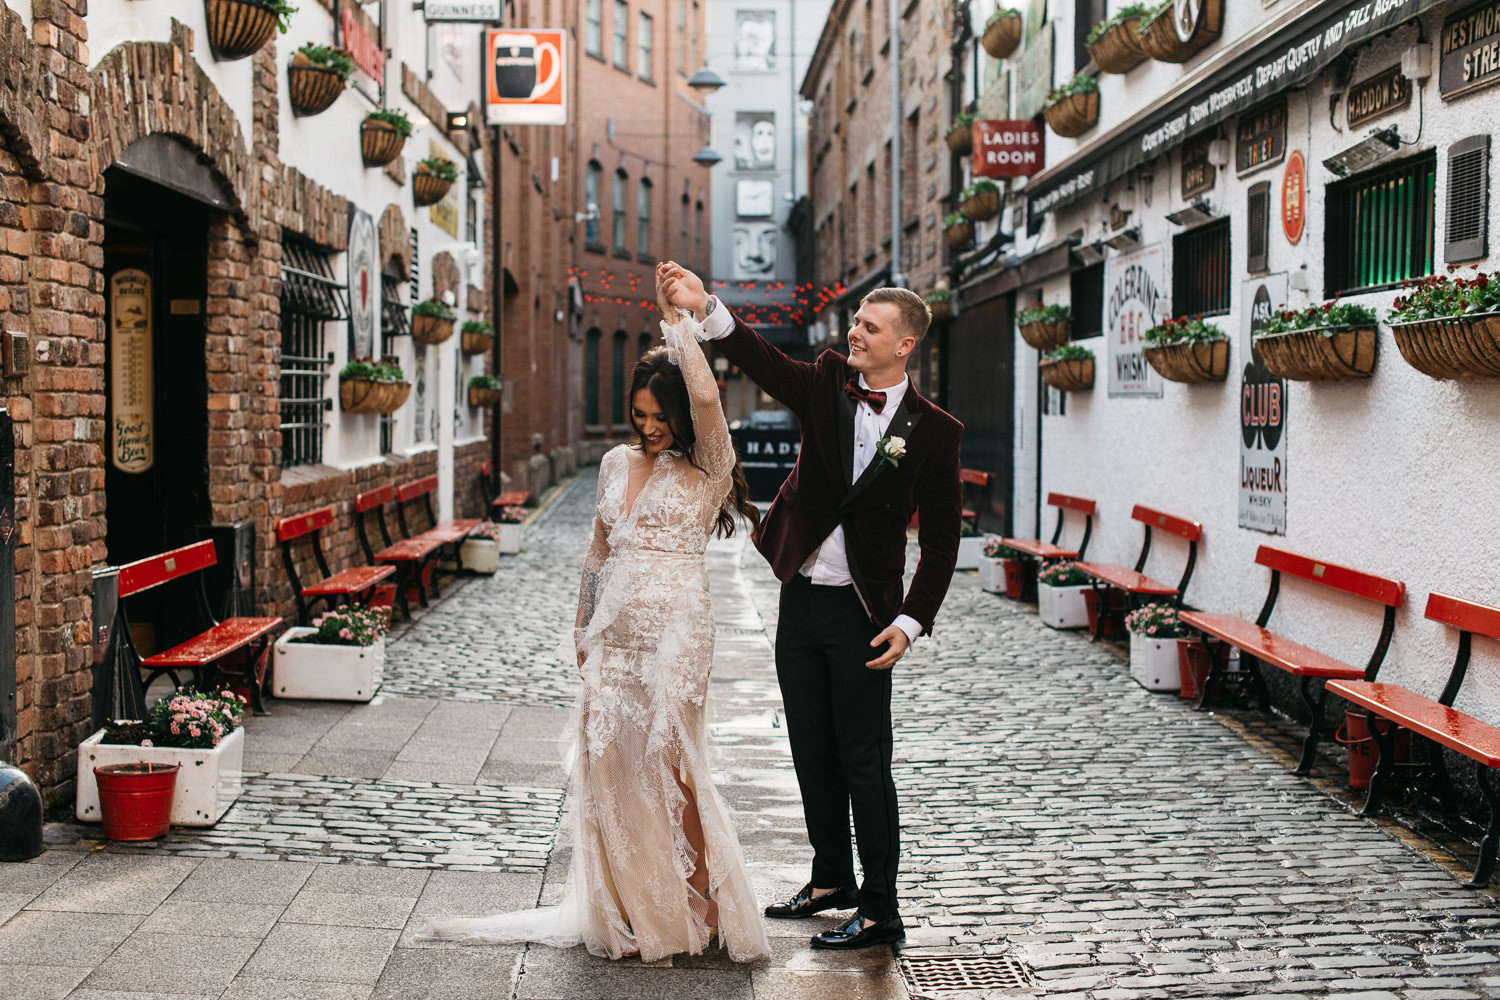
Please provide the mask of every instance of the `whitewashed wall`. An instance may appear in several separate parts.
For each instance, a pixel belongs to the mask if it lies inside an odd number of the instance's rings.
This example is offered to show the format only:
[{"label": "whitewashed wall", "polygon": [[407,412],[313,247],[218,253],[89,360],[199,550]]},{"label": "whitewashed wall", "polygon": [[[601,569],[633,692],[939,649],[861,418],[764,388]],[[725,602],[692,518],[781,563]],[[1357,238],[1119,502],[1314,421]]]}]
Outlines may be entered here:
[{"label": "whitewashed wall", "polygon": [[[1436,696],[1452,663],[1457,633],[1422,616],[1432,590],[1500,606],[1500,538],[1495,529],[1500,483],[1500,378],[1440,383],[1406,365],[1384,324],[1373,378],[1346,382],[1287,383],[1287,533],[1284,537],[1238,528],[1239,397],[1244,315],[1246,189],[1257,181],[1272,181],[1271,273],[1308,269],[1311,294],[1291,293],[1291,307],[1323,301],[1324,185],[1336,179],[1320,162],[1377,128],[1395,124],[1407,144],[1397,156],[1437,149],[1436,267],[1442,270],[1448,147],[1456,139],[1495,128],[1500,91],[1493,88],[1448,103],[1439,99],[1434,50],[1433,77],[1415,91],[1411,108],[1351,131],[1331,125],[1323,81],[1288,95],[1288,151],[1300,148],[1308,162],[1308,226],[1298,246],[1288,244],[1279,219],[1281,164],[1237,178],[1233,163],[1222,171],[1208,200],[1232,218],[1231,312],[1216,319],[1231,337],[1230,377],[1223,384],[1189,385],[1166,382],[1163,399],[1108,397],[1103,339],[1080,342],[1097,353],[1095,389],[1068,395],[1066,416],[1043,416],[1044,465],[1041,489],[1083,495],[1100,503],[1089,558],[1133,564],[1142,530],[1129,516],[1133,504],[1142,503],[1204,523],[1204,538],[1187,600],[1192,606],[1254,617],[1264,597],[1269,573],[1251,562],[1262,542],[1406,582],[1407,596],[1381,677]],[[1315,648],[1363,666],[1378,635],[1381,606],[1286,579],[1270,626]],[[1181,231],[1163,217],[1180,206],[1180,150],[1155,162],[1136,215],[1145,245],[1163,244],[1169,303],[1172,237]],[[1017,531],[1027,528],[1036,493],[1026,478],[1033,466],[1035,352],[1018,339],[1016,395],[1022,415],[1017,443]],[[1500,723],[1500,644],[1480,639],[1459,706]],[[1138,109],[1181,74],[1177,67],[1155,65],[1103,80],[1105,125],[1121,120],[1109,111],[1115,100]],[[1399,61],[1401,52],[1416,40],[1416,28],[1407,25],[1358,52],[1351,79],[1356,83]],[[1091,201],[1060,208],[1036,244],[1083,227],[1087,243],[1104,235],[1103,215]],[[1180,574],[1186,546],[1158,532],[1147,572],[1170,582]],[[1500,270],[1500,200],[1492,193],[1499,177],[1492,148],[1488,259],[1477,262],[1486,271]],[[1226,4],[1226,39],[1263,17],[1258,4]],[[1068,301],[1065,276],[1018,298]],[[1397,292],[1390,290],[1351,298],[1385,314]],[[1049,134],[1048,162],[1061,162],[1072,144]],[[1442,12],[1422,19],[1428,44],[1440,37]],[[1051,532],[1053,510],[1043,507],[1042,538]],[[1123,179],[1102,200],[1114,201]]]}]

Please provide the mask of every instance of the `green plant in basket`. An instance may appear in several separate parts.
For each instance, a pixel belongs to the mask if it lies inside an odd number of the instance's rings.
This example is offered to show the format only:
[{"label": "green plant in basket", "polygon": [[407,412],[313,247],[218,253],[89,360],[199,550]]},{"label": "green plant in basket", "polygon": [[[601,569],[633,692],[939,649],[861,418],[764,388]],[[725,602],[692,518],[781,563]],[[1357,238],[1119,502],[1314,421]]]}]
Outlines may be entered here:
[{"label": "green plant in basket", "polygon": [[441,301],[434,299],[429,299],[418,302],[412,306],[412,315],[432,317],[449,320],[454,320],[456,315],[453,309]]},{"label": "green plant in basket", "polygon": [[1020,555],[1017,551],[1003,544],[1003,539],[999,536],[991,534],[986,535],[982,547],[982,554],[989,558],[1015,558]]},{"label": "green plant in basket", "polygon": [[1094,357],[1092,351],[1075,343],[1067,343],[1049,352],[1042,357],[1041,361],[1057,361],[1088,360]]},{"label": "green plant in basket", "polygon": [[445,158],[439,157],[429,157],[418,161],[417,168],[421,171],[451,182],[457,179],[457,169],[453,162]]},{"label": "green plant in basket", "polygon": [[284,34],[288,31],[290,15],[296,13],[298,8],[294,7],[282,0],[252,0],[252,2],[273,12],[277,18],[278,33]]},{"label": "green plant in basket", "polygon": [[1155,639],[1187,638],[1192,636],[1193,630],[1179,619],[1179,609],[1169,604],[1150,603],[1127,614],[1125,618],[1125,625],[1128,631]]},{"label": "green plant in basket", "polygon": [[1035,323],[1054,323],[1071,320],[1071,310],[1068,305],[1055,304],[1041,305],[1021,311],[1016,317],[1017,326],[1028,326]]},{"label": "green plant in basket", "polygon": [[984,194],[994,192],[997,196],[1000,190],[994,182],[986,179],[980,179],[962,189],[959,200],[964,200]]},{"label": "green plant in basket", "polygon": [[954,117],[948,131],[950,133],[963,129],[967,129],[971,128],[975,117],[972,113],[960,113]]},{"label": "green plant in basket", "polygon": [[1098,79],[1085,73],[1078,73],[1071,80],[1059,87],[1054,89],[1048,94],[1047,101],[1048,105],[1057,103],[1066,97],[1078,94],[1084,94],[1098,91],[1099,87]]},{"label": "green plant in basket", "polygon": [[1103,36],[1115,27],[1133,19],[1140,19],[1150,16],[1154,11],[1154,7],[1144,4],[1135,3],[1127,5],[1105,20],[1094,25],[1089,32],[1086,38],[1086,46],[1096,45]]},{"label": "green plant in basket", "polygon": [[500,379],[492,375],[485,374],[471,377],[468,384],[470,388],[481,389],[499,389],[503,387],[502,383]]},{"label": "green plant in basket", "polygon": [[373,380],[378,377],[378,364],[370,360],[355,360],[346,364],[339,372],[339,380],[343,381],[355,379],[366,379]]},{"label": "green plant in basket", "polygon": [[366,120],[380,121],[391,126],[403,137],[409,137],[412,133],[412,124],[409,118],[403,113],[397,110],[386,108],[381,108],[370,112],[366,116]]},{"label": "green plant in basket", "polygon": [[942,221],[942,228],[946,230],[969,223],[971,220],[961,212],[954,212],[945,215]]},{"label": "green plant in basket", "polygon": [[1049,564],[1042,569],[1038,577],[1039,583],[1052,587],[1064,587],[1085,585],[1089,583],[1091,578],[1079,568],[1075,562],[1069,561],[1057,561]]},{"label": "green plant in basket", "polygon": [[1195,343],[1206,343],[1226,339],[1225,333],[1217,326],[1203,322],[1199,317],[1179,317],[1174,319],[1165,319],[1145,332],[1142,336],[1143,341],[1149,345],[1156,346],[1186,342]]},{"label": "green plant in basket", "polygon": [[998,8],[987,17],[985,24],[986,28],[995,23],[1001,20],[1009,18],[1017,18],[1021,16],[1021,12],[1017,8],[1009,7]]},{"label": "green plant in basket", "polygon": [[331,47],[308,44],[299,48],[295,54],[302,56],[309,64],[333,70],[346,82],[353,73],[356,66],[349,54],[341,49]]},{"label": "green plant in basket", "polygon": [[1375,326],[1377,319],[1375,311],[1367,306],[1344,302],[1335,299],[1325,303],[1315,304],[1301,310],[1277,310],[1257,332],[1260,335],[1274,335],[1318,328],[1327,337],[1343,329]]},{"label": "green plant in basket", "polygon": [[950,290],[939,288],[932,291],[925,296],[924,301],[929,304],[938,303],[946,303],[950,301],[951,297]]},{"label": "green plant in basket", "polygon": [[387,360],[375,363],[375,380],[385,382],[401,382],[405,380],[403,371],[398,364],[392,361]]},{"label": "green plant in basket", "polygon": [[470,320],[464,322],[461,328],[461,332],[465,334],[473,334],[492,335],[493,329],[489,322],[480,320]]}]

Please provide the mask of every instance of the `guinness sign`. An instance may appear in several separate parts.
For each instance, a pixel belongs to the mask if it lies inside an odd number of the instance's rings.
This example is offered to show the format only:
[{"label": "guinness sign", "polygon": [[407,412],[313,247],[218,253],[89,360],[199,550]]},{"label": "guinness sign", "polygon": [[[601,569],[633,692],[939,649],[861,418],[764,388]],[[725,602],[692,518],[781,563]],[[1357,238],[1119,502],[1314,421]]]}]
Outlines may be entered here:
[{"label": "guinness sign", "polygon": [[1402,73],[1399,65],[1395,65],[1360,83],[1353,85],[1349,90],[1346,103],[1347,127],[1353,129],[1383,115],[1409,107],[1412,94],[1410,81]]}]

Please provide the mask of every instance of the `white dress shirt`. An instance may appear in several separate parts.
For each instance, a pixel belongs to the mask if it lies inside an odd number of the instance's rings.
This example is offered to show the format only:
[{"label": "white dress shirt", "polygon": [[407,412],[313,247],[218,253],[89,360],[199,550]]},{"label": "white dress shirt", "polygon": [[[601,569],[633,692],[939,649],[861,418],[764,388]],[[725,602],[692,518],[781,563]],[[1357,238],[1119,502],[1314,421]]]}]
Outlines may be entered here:
[{"label": "white dress shirt", "polygon": [[[876,457],[876,444],[885,434],[910,384],[909,379],[904,379],[900,384],[884,389],[886,400],[881,412],[877,413],[863,400],[856,405],[852,479],[856,481]],[[839,524],[803,564],[799,571],[815,585],[826,586],[853,585],[849,569],[844,530]],[[707,341],[721,339],[733,331],[733,319],[727,308],[718,305],[716,299],[711,299],[711,308],[702,326],[702,340]],[[907,635],[910,644],[914,644],[921,631],[920,623],[903,613],[892,622]],[[860,387],[870,389],[862,373],[858,377]]]}]

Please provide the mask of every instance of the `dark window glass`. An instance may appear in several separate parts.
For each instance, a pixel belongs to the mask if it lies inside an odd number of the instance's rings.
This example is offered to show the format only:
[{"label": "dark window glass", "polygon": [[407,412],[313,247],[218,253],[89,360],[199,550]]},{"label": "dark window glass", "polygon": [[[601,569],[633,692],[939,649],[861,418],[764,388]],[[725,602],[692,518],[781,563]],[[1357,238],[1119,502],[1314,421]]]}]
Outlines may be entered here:
[{"label": "dark window glass", "polygon": [[597,161],[590,161],[587,166],[586,175],[585,210],[588,216],[586,223],[585,238],[587,245],[595,246],[599,245],[599,230],[600,194],[602,178],[602,167]]},{"label": "dark window glass", "polygon": [[1328,186],[1325,243],[1326,291],[1328,296],[1358,289],[1372,289],[1431,274],[1434,261],[1433,215],[1436,159],[1435,151]]},{"label": "dark window glass", "polygon": [[1173,243],[1173,298],[1172,315],[1177,316],[1199,316],[1227,313],[1230,305],[1230,221],[1226,218],[1200,227],[1175,237]]},{"label": "dark window glass", "polygon": [[596,329],[591,329],[586,336],[585,363],[585,424],[593,427],[599,424],[600,409],[599,404],[599,373],[601,332]]},{"label": "dark window glass", "polygon": [[626,349],[627,335],[622,331],[614,334],[612,346],[612,422],[616,425],[625,424],[626,404]]},{"label": "dark window glass", "polygon": [[1073,340],[1103,335],[1104,277],[1104,266],[1102,262],[1072,272],[1070,278],[1070,299],[1072,315],[1069,334]]}]

